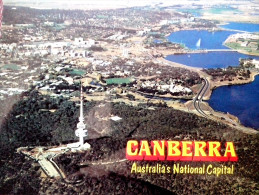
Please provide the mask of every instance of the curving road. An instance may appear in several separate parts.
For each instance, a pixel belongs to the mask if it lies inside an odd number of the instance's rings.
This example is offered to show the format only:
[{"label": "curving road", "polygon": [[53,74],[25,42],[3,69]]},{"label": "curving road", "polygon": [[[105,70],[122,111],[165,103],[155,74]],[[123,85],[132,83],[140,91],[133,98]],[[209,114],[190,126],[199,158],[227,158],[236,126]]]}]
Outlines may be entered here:
[{"label": "curving road", "polygon": [[201,103],[203,98],[207,91],[210,87],[210,84],[207,78],[204,78],[204,83],[202,87],[199,91],[197,95],[193,100],[194,107],[197,111],[199,113],[203,116],[208,118],[212,118],[206,114],[201,108]]}]

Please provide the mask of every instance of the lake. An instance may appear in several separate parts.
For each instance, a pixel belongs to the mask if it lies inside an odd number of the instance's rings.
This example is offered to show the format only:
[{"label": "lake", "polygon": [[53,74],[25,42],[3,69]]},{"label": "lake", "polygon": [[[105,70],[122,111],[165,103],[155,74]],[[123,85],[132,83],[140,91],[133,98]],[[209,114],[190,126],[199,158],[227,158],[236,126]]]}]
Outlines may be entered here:
[{"label": "lake", "polygon": [[241,13],[241,11],[237,9],[231,7],[227,7],[217,6],[218,7],[214,7],[209,9],[195,8],[196,9],[192,8],[180,8],[176,9],[176,11],[185,13],[189,13],[196,17],[200,17],[201,16],[205,13],[214,14],[224,14],[226,12],[232,12],[233,14],[237,14]]},{"label": "lake", "polygon": [[[223,45],[223,43],[229,35],[234,34],[236,33],[232,31],[219,31],[211,32],[204,30],[199,31],[197,30],[184,30],[182,31],[178,31],[170,34],[168,38],[169,41],[182,44],[191,49],[226,49],[228,48]],[[200,48],[196,45],[199,40],[200,38]]]},{"label": "lake", "polygon": [[[166,59],[175,62],[183,64],[194,67],[207,68],[225,68],[229,66],[239,66],[239,58],[247,58],[251,57],[259,60],[259,57],[247,55],[235,52],[209,52],[207,53],[198,53],[178,55],[170,55],[166,57]],[[219,31],[211,32],[204,30],[199,31],[197,30],[186,30],[182,31],[178,31],[171,34],[168,38],[169,41],[174,42],[185,44],[186,47],[196,50],[197,49],[229,49],[222,44],[227,38],[230,34],[234,34],[237,32],[229,31]],[[196,45],[200,38],[200,48]]]},{"label": "lake", "polygon": [[231,7],[215,7],[210,9],[209,8],[208,13],[215,14],[223,14],[227,12],[230,13],[228,12],[232,12],[234,14],[238,14],[243,13],[239,10]]},{"label": "lake", "polygon": [[185,13],[189,13],[196,17],[198,17],[202,16],[202,11],[204,10],[200,9],[193,9],[183,8],[179,8],[177,9],[176,10],[176,11]]},{"label": "lake", "polygon": [[[249,84],[244,85],[226,86],[220,87],[214,90],[209,101],[210,106],[217,111],[228,112],[238,117],[243,125],[259,129],[259,76],[256,76],[255,81]],[[194,67],[207,68],[225,68],[229,66],[235,66],[239,65],[239,58],[254,58],[259,60],[259,56],[252,56],[230,51],[232,52],[218,52],[198,53],[178,55],[170,55],[165,58],[168,60]],[[171,42],[175,42],[185,44],[185,46],[191,49],[226,49],[226,47],[222,45],[229,35],[237,33],[232,31],[221,31],[209,32],[204,30],[200,31],[195,30],[185,31],[179,31],[171,34],[168,38]],[[259,31],[259,24],[240,23],[232,22],[231,23],[221,26],[226,28],[254,32]],[[200,47],[197,47],[197,43],[200,38]]]},{"label": "lake", "polygon": [[217,88],[213,91],[212,95],[209,101],[210,106],[217,111],[228,112],[233,115],[237,116],[243,125],[259,129],[259,76],[256,76],[255,81],[251,83],[243,85],[224,86]]},{"label": "lake", "polygon": [[259,24],[245,23],[233,22],[231,22],[225,25],[220,26],[227,29],[241,30],[243,31],[254,32],[259,32]]},{"label": "lake", "polygon": [[[190,54],[174,55],[170,55],[166,57],[167,60],[187,65],[192,67],[207,68],[225,68],[229,66],[238,66],[239,64],[239,58],[247,58],[252,57],[248,55],[247,55],[236,52],[210,52],[206,53],[196,53]],[[251,56],[256,59],[259,59],[259,57],[257,56]]]}]

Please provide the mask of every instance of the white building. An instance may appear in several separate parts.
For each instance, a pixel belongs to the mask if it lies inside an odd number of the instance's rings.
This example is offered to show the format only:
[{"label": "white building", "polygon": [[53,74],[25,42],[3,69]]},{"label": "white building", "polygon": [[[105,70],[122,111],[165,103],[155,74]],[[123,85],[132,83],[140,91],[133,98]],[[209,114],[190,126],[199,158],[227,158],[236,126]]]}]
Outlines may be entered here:
[{"label": "white building", "polygon": [[45,24],[43,25],[48,26],[54,26],[55,23],[54,22],[50,22],[48,21],[43,23]]},{"label": "white building", "polygon": [[88,53],[86,50],[80,49],[76,49],[78,50],[74,50],[70,51],[69,56],[72,57],[85,57],[89,54]]},{"label": "white building", "polygon": [[259,69],[259,60],[253,59],[252,62],[255,66],[255,68]]},{"label": "white building", "polygon": [[74,45],[80,47],[84,47],[88,48],[94,45],[95,44],[95,40],[91,39],[89,39],[85,41],[84,40],[83,38],[75,38],[74,43]]}]

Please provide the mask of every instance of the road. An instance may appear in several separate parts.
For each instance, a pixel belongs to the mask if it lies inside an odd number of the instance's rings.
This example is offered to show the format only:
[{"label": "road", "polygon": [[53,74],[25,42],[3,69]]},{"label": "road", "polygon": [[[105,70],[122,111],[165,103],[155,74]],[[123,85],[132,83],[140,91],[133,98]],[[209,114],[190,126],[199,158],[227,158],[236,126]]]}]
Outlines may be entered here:
[{"label": "road", "polygon": [[202,87],[199,91],[195,98],[193,99],[193,103],[194,107],[197,111],[199,113],[203,116],[207,118],[212,118],[206,114],[201,108],[201,103],[205,94],[206,94],[207,90],[210,89],[210,84],[207,78],[204,78],[204,83]]},{"label": "road", "polygon": [[[243,126],[238,122],[233,120],[227,116],[226,115],[226,114],[213,111],[213,114],[208,115],[202,110],[201,105],[203,99],[206,94],[210,94],[208,90],[210,90],[210,83],[208,79],[209,75],[204,72],[203,72],[201,68],[192,67],[185,65],[173,62],[168,61],[163,58],[155,59],[149,52],[148,54],[154,61],[155,62],[160,64],[169,66],[185,68],[191,71],[198,73],[200,77],[204,79],[204,83],[197,95],[193,100],[193,103],[194,107],[200,115],[209,119],[213,120],[217,122],[220,122],[232,127],[233,128],[243,131],[245,133],[252,134],[256,134],[259,132],[255,130],[254,129]],[[190,113],[190,107],[192,104],[188,106],[188,110]],[[223,117],[226,120],[222,120]]]},{"label": "road", "polygon": [[119,160],[109,161],[103,162],[99,162],[85,163],[80,163],[80,166],[83,166],[88,165],[86,166],[95,165],[105,165],[117,163],[123,162],[128,160],[126,159],[121,159]]},{"label": "road", "polygon": [[[210,84],[207,78],[205,76],[203,86],[202,86],[197,95],[193,100],[193,104],[198,113],[207,118],[218,122],[220,121],[221,122],[232,127],[233,128],[237,129],[249,134],[255,134],[259,133],[255,130],[254,129],[243,126],[238,122],[234,120],[229,117],[226,117],[226,114],[219,113],[215,112],[213,112],[213,115],[209,115],[204,112],[201,107],[201,103],[205,94],[206,94],[207,90],[211,89],[210,88]],[[224,118],[224,120],[221,119]]]},{"label": "road", "polygon": [[249,31],[246,31],[234,29],[224,28],[224,27],[219,29],[222,29],[220,30],[230,31],[242,33],[249,33]]},{"label": "road", "polygon": [[236,50],[230,49],[205,49],[206,52],[233,52]]}]

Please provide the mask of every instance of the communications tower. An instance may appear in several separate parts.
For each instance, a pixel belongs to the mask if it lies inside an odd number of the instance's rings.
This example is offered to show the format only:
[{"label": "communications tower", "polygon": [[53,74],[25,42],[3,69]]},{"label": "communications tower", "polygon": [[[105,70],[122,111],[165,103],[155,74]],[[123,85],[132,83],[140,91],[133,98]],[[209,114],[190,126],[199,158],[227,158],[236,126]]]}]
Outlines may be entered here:
[{"label": "communications tower", "polygon": [[78,138],[79,136],[79,142],[81,148],[84,144],[84,136],[85,138],[88,134],[86,128],[85,130],[86,126],[84,123],[83,108],[83,98],[82,85],[81,85],[80,102],[80,112],[79,121],[77,125],[77,130],[76,128],[75,134]]}]

